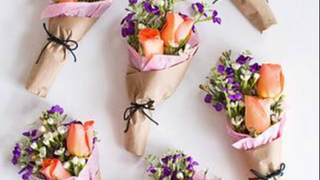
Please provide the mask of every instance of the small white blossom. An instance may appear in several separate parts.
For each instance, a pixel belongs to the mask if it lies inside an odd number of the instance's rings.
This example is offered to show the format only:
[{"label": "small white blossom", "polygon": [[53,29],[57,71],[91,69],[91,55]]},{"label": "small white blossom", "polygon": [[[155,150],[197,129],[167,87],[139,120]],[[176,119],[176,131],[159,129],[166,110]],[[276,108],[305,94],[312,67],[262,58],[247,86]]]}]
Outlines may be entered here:
[{"label": "small white blossom", "polygon": [[241,65],[237,63],[232,63],[232,68],[235,70],[239,70],[241,67]]},{"label": "small white blossom", "polygon": [[43,143],[47,146],[51,145],[50,144],[50,141],[48,140],[43,140]]},{"label": "small white blossom", "polygon": [[51,118],[50,117],[47,121],[49,125],[51,125],[55,124],[55,120]]},{"label": "small white blossom", "polygon": [[43,135],[43,136],[45,140],[49,141],[53,141],[53,134],[50,132],[47,133]]},{"label": "small white blossom", "polygon": [[38,131],[42,132],[42,133],[46,132],[46,128],[44,126],[40,126],[42,127],[38,128]]},{"label": "small white blossom", "polygon": [[259,79],[260,78],[260,74],[256,73],[254,75],[254,79],[255,81]]},{"label": "small white blossom", "polygon": [[45,147],[41,147],[39,151],[40,151],[40,156],[41,158],[45,158],[47,153],[47,149]]},{"label": "small white blossom", "polygon": [[82,158],[79,159],[79,164],[83,166],[86,164],[86,159]]},{"label": "small white blossom", "polygon": [[138,26],[138,29],[141,30],[145,29],[147,27],[145,25],[140,23]]},{"label": "small white blossom", "polygon": [[180,172],[176,175],[177,179],[182,180],[184,179],[184,177],[183,173]]},{"label": "small white blossom", "polygon": [[33,149],[36,150],[38,148],[38,144],[35,142],[34,142],[29,146]]},{"label": "small white blossom", "polygon": [[58,133],[62,135],[66,133],[67,132],[67,128],[64,126],[59,126],[58,129]]},{"label": "small white blossom", "polygon": [[59,134],[56,130],[52,135],[53,137],[57,137]]},{"label": "small white blossom", "polygon": [[70,162],[67,162],[63,164],[63,166],[65,169],[69,169],[71,166]]},{"label": "small white blossom", "polygon": [[77,157],[75,157],[72,159],[72,163],[75,165],[77,165],[79,162],[79,158]]},{"label": "small white blossom", "polygon": [[66,148],[60,148],[60,149],[55,151],[54,154],[58,156],[62,155],[63,153],[64,155],[65,149]]},{"label": "small white blossom", "polygon": [[250,71],[244,71],[240,77],[242,80],[247,81],[251,78],[252,74]]},{"label": "small white blossom", "polygon": [[37,158],[36,163],[38,166],[42,165],[43,161],[42,159],[38,159]]}]

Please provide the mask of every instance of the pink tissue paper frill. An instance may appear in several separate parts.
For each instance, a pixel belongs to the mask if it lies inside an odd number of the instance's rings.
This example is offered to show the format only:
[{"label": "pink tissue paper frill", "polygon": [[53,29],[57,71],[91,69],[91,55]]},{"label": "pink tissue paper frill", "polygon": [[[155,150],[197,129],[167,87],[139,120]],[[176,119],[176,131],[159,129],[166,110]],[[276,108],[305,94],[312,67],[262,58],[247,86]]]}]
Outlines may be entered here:
[{"label": "pink tissue paper frill", "polygon": [[41,18],[44,19],[56,17],[66,17],[64,16],[73,17],[79,17],[96,18],[100,17],[111,5],[112,4],[112,0],[103,0],[105,1],[93,2],[77,2],[57,3],[50,3],[47,7],[43,12]]},{"label": "pink tissue paper frill", "polygon": [[244,134],[238,133],[234,131],[230,122],[227,122],[227,132],[231,138],[234,143],[232,146],[237,149],[242,150],[251,150],[269,143],[283,136],[283,131],[286,121],[286,115],[284,115],[281,120],[281,121],[275,124],[259,136],[256,138],[254,138],[246,134]]}]

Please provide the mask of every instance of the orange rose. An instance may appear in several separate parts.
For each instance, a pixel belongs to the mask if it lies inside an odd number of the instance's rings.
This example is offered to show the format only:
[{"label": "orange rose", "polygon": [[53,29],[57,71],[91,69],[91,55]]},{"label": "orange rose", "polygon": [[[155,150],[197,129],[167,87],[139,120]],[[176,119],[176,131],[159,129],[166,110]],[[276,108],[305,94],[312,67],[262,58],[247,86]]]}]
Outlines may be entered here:
[{"label": "orange rose", "polygon": [[144,56],[148,58],[150,58],[155,55],[163,54],[164,52],[164,43],[162,39],[161,41],[160,32],[156,29],[151,29],[147,28],[142,30],[139,32],[139,40],[143,48]]},{"label": "orange rose", "polygon": [[168,46],[175,47],[180,45],[182,41],[186,39],[191,37],[192,29],[194,24],[194,20],[190,18],[184,18],[177,14],[172,13],[168,13],[167,15],[167,19],[166,23],[163,28],[161,34],[162,39],[163,39],[166,46]]},{"label": "orange rose", "polygon": [[46,178],[48,180],[61,180],[66,179],[72,176],[71,175],[66,169],[65,170],[62,164],[59,159],[45,159],[42,165],[42,169],[40,171]]},{"label": "orange rose", "polygon": [[80,157],[87,157],[92,153],[93,145],[93,137],[94,139],[93,132],[93,126],[94,122],[92,121],[88,121],[90,122],[85,122],[85,124],[83,125],[79,123],[74,123],[70,125],[69,131],[67,139],[67,147],[69,152],[73,155]]},{"label": "orange rose", "polygon": [[262,99],[255,97],[250,96],[246,96],[245,99],[245,122],[247,129],[251,132],[262,133],[268,129],[271,125],[271,107],[272,101],[269,99]]},{"label": "orange rose", "polygon": [[280,95],[282,92],[284,88],[284,77],[281,66],[280,65],[272,64],[263,64],[260,73],[260,77],[257,85],[259,97],[260,96],[264,98],[274,98]]}]

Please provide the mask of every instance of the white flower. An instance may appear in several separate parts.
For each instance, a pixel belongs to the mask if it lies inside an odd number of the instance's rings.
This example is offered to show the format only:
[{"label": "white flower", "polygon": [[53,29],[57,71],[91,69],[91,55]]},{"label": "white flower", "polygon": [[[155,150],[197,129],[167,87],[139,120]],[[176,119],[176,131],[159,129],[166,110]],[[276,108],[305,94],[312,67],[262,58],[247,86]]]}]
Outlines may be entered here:
[{"label": "white flower", "polygon": [[82,158],[79,159],[79,164],[83,166],[86,164],[86,159]]},{"label": "white flower", "polygon": [[55,120],[51,118],[50,117],[47,121],[49,125],[53,125],[55,122]]},{"label": "white flower", "polygon": [[183,173],[180,172],[176,175],[177,179],[182,180],[184,179],[184,177]]},{"label": "white flower", "polygon": [[57,137],[59,134],[56,130],[52,135],[53,137]]},{"label": "white flower", "polygon": [[145,25],[140,23],[138,26],[138,29],[141,30],[145,29],[147,27]]},{"label": "white flower", "polygon": [[237,70],[241,68],[241,65],[237,63],[232,63],[232,65],[231,65],[234,70]]},{"label": "white flower", "polygon": [[64,163],[63,167],[66,169],[69,169],[71,166],[70,162],[65,162],[67,163]]},{"label": "white flower", "polygon": [[47,146],[51,145],[50,144],[50,141],[48,140],[43,140],[43,143]]},{"label": "white flower", "polygon": [[63,153],[64,155],[65,149],[66,148],[60,148],[60,149],[55,151],[54,154],[58,156],[62,155]]},{"label": "white flower", "polygon": [[46,132],[46,128],[43,126],[42,126],[37,130],[43,133]]},{"label": "white flower", "polygon": [[43,161],[42,159],[38,159],[37,158],[36,163],[38,166],[42,165]]},{"label": "white flower", "polygon": [[34,142],[29,146],[33,149],[36,150],[38,148],[38,144],[35,142]]},{"label": "white flower", "polygon": [[67,128],[64,126],[59,126],[58,129],[58,133],[62,135],[66,133],[67,132]]},{"label": "white flower", "polygon": [[45,158],[47,153],[47,149],[45,147],[41,147],[39,151],[40,151],[40,156],[41,158]]},{"label": "white flower", "polygon": [[75,165],[77,165],[79,162],[79,158],[77,157],[75,157],[72,159],[72,163]]},{"label": "white flower", "polygon": [[231,102],[230,105],[231,108],[237,107],[239,104],[239,102],[237,101],[235,102]]},{"label": "white flower", "polygon": [[47,133],[43,135],[43,136],[45,140],[49,141],[53,141],[53,134],[50,132]]},{"label": "white flower", "polygon": [[231,120],[232,124],[236,126],[240,126],[244,120],[244,118],[240,116],[235,117],[237,118],[232,118]]},{"label": "white flower", "polygon": [[255,81],[259,79],[260,78],[260,74],[256,73],[254,75],[254,79]]},{"label": "white flower", "polygon": [[252,74],[250,71],[242,71],[243,76],[242,74],[240,77],[241,79],[245,81],[247,81],[251,78]]}]

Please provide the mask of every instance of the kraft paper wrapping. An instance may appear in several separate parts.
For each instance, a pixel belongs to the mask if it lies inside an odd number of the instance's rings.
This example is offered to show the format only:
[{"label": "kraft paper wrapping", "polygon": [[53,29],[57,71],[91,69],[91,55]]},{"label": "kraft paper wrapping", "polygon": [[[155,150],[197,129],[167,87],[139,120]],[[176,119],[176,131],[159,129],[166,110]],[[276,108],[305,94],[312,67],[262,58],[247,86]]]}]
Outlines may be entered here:
[{"label": "kraft paper wrapping", "polygon": [[261,32],[265,31],[266,30],[270,27],[275,24],[277,24],[277,20],[268,3],[267,0],[233,0],[234,3],[247,19]]},{"label": "kraft paper wrapping", "polygon": [[[267,175],[276,171],[279,170],[280,166],[282,162],[282,138],[278,139],[265,145],[252,150],[244,151],[242,151],[243,154],[247,162],[249,169],[253,169],[263,175]],[[273,180],[283,180],[283,178],[281,177],[277,177],[272,179]],[[249,172],[249,177],[252,178],[256,178],[254,175]]]},{"label": "kraft paper wrapping", "polygon": [[[99,151],[97,147],[95,147],[85,167],[83,168],[78,177],[71,177],[64,180],[101,180],[101,176],[99,162]],[[37,180],[43,180],[39,178],[34,176],[30,179]]]},{"label": "kraft paper wrapping", "polygon": [[[150,100],[154,100],[156,106],[163,102],[173,94],[181,82],[192,60],[190,59],[173,67],[166,69],[157,71],[141,72],[133,68],[129,67],[126,78],[127,80],[127,84],[128,94],[131,102],[140,103],[138,104],[146,103]],[[143,156],[145,152],[146,145],[148,140],[150,120],[146,117],[145,117],[141,111],[139,111],[134,114],[133,118],[130,122],[130,126],[129,130],[125,135],[125,147],[128,151],[137,155],[138,156]]]},{"label": "kraft paper wrapping", "polygon": [[[41,97],[46,97],[49,91],[57,76],[66,62],[68,53],[70,53],[63,46],[56,43],[52,41],[45,49],[42,55],[39,60],[38,64],[34,64],[32,71],[26,84],[26,88],[33,93]],[[48,29],[50,33],[57,37],[61,39],[68,39],[73,40],[79,42],[96,22],[97,18],[71,17],[56,17],[54,18],[50,18],[48,24]]]}]

